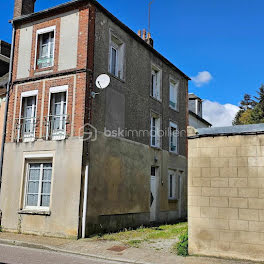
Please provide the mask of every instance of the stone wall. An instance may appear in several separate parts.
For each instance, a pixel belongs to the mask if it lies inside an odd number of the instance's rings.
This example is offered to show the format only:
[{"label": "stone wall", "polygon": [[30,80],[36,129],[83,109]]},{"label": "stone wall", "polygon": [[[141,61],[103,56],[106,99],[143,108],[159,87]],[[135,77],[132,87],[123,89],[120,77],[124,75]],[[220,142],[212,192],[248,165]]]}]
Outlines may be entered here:
[{"label": "stone wall", "polygon": [[264,135],[236,135],[232,136],[206,137],[189,139],[189,182],[188,190],[189,194],[188,201],[189,225],[189,253],[194,254],[224,257],[229,257],[264,261],[264,146]]}]

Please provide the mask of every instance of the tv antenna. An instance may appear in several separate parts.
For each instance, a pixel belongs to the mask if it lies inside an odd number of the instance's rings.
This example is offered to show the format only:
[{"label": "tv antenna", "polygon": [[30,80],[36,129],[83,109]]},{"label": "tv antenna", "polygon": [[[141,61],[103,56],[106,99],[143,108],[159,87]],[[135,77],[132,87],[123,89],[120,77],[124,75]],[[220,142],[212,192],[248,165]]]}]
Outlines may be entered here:
[{"label": "tv antenna", "polygon": [[149,14],[148,21],[149,19],[148,24],[148,33],[151,33],[151,6],[155,0],[150,0],[149,5]]}]

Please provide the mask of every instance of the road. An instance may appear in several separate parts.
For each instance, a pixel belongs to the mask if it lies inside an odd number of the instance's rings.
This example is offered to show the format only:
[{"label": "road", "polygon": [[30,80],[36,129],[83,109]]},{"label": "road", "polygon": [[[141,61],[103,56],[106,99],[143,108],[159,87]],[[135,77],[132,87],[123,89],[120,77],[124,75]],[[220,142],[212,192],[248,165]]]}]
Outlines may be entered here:
[{"label": "road", "polygon": [[118,262],[97,259],[75,255],[59,253],[43,250],[34,249],[21,247],[4,245],[0,245],[0,264],[121,264]]}]

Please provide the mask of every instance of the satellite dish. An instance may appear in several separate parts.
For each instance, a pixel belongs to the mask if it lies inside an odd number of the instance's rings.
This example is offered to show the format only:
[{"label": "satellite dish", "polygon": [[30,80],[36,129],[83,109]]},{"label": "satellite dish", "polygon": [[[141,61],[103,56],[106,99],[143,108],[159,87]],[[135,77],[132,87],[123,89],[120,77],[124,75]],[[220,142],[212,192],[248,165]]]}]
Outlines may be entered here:
[{"label": "satellite dish", "polygon": [[96,80],[96,84],[97,88],[102,89],[104,89],[108,87],[110,83],[110,81],[111,81],[109,76],[106,74],[101,74],[101,76],[100,74]]}]

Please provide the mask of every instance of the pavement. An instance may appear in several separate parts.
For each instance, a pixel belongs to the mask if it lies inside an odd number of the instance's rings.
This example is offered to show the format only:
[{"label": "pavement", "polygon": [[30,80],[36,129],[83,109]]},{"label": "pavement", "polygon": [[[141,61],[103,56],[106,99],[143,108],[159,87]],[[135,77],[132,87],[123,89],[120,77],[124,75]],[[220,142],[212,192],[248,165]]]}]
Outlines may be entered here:
[{"label": "pavement", "polygon": [[[58,238],[42,237],[32,235],[28,235],[2,232],[0,234],[0,252],[3,252],[1,249],[4,245],[10,247],[10,251],[13,246],[21,248],[21,247],[44,251],[48,251],[52,254],[58,253],[65,256],[70,254],[72,256],[85,257],[95,262],[85,262],[87,263],[109,263],[109,261],[113,263],[126,263],[149,264],[251,264],[253,262],[237,260],[228,260],[216,258],[198,257],[190,257],[184,258],[171,253],[168,253],[152,249],[145,249],[130,247],[125,245],[120,242],[100,240],[85,239],[75,240]],[[38,262],[41,263],[68,263],[67,261],[45,262]],[[0,262],[4,261],[2,253],[0,253]],[[24,263],[22,262],[5,262],[10,264],[17,263]],[[84,263],[80,261],[79,262],[71,261],[70,263]]]}]

